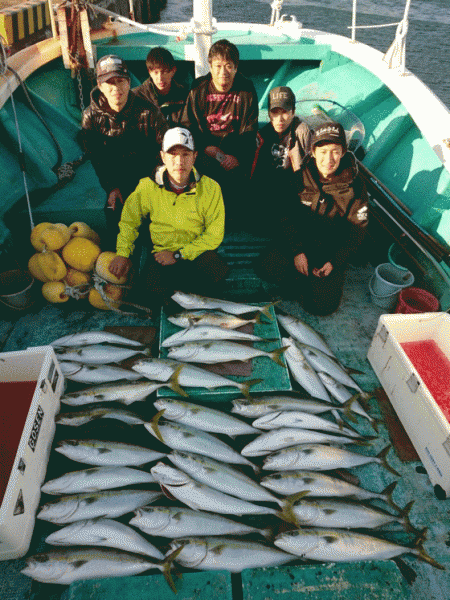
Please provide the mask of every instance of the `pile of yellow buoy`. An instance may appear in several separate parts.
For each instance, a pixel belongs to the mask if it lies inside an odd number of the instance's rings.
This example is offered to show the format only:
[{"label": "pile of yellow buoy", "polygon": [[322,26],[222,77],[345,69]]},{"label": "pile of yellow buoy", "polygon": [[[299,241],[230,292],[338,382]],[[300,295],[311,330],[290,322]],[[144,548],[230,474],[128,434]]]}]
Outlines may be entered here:
[{"label": "pile of yellow buoy", "polygon": [[28,267],[32,276],[43,283],[42,294],[50,302],[57,303],[66,302],[71,297],[79,299],[87,297],[91,305],[97,308],[107,310],[120,307],[123,292],[121,285],[125,283],[126,277],[118,279],[108,271],[109,265],[116,255],[113,251],[101,252],[99,235],[83,222],[76,222],[68,226],[64,224],[43,222],[35,226],[31,233],[30,240],[36,252],[29,260]]}]

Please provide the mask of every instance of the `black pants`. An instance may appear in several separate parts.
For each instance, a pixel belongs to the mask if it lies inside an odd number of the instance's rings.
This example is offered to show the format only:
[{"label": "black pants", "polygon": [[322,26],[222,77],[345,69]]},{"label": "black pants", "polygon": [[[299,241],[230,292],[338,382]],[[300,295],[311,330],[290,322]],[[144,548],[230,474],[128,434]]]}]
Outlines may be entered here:
[{"label": "black pants", "polygon": [[298,300],[307,312],[317,315],[326,315],[335,312],[339,306],[341,298],[345,274],[345,269],[333,269],[329,276],[320,278],[310,274],[305,276],[298,272],[294,265],[293,257],[279,249],[265,249],[255,263],[255,271],[261,278],[274,283],[280,287],[281,294],[286,298]]},{"label": "black pants", "polygon": [[139,303],[153,308],[166,303],[175,290],[195,293],[212,297],[216,297],[221,294],[223,282],[229,271],[229,267],[215,251],[206,251],[194,260],[180,260],[172,265],[160,265],[155,259],[153,253],[149,256],[141,274],[136,279],[136,284]]}]

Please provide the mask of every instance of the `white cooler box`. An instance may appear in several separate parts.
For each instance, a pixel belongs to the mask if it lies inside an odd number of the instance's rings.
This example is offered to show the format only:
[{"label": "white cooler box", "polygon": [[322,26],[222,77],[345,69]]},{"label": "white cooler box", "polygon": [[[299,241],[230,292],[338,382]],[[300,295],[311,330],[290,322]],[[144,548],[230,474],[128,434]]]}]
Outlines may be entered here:
[{"label": "white cooler box", "polygon": [[[60,405],[59,399],[63,391],[64,379],[51,346],[42,346],[21,351],[5,353],[0,353],[0,394],[1,409],[0,418],[2,459],[0,467],[5,470],[1,473],[0,508],[0,560],[7,560],[23,556],[28,550],[35,523],[35,516],[40,499],[40,488],[45,477],[49,455],[55,431],[55,417]],[[20,436],[20,441],[15,445]]]},{"label": "white cooler box", "polygon": [[450,493],[450,424],[400,345],[405,342],[433,340],[450,360],[450,315],[446,313],[421,313],[419,314],[390,314],[381,316],[368,352],[368,359],[372,366],[427,471],[438,497],[443,498]]}]

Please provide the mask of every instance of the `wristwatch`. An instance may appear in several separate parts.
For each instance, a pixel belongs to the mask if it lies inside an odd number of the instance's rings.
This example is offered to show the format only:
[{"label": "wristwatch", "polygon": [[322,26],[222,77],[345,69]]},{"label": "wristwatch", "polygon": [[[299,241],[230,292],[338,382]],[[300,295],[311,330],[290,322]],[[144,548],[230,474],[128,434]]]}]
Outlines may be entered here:
[{"label": "wristwatch", "polygon": [[184,259],[183,258],[180,251],[181,250],[177,250],[173,252],[173,257],[176,261]]}]

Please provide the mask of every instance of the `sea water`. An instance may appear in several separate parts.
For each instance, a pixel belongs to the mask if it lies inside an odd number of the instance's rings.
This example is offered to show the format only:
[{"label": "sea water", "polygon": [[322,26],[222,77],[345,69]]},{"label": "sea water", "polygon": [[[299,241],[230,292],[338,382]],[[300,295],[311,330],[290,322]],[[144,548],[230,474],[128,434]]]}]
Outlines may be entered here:
[{"label": "sea water", "polygon": [[[441,100],[446,106],[450,107],[450,0],[412,0],[409,12],[409,22],[406,45],[406,66],[428,86]],[[286,14],[288,20],[292,14],[305,28],[320,30],[351,37],[352,7],[352,0],[285,0],[280,14]],[[271,14],[270,0],[213,0],[213,16],[220,22],[244,22],[269,24]],[[357,25],[374,25],[399,22],[403,18],[406,0],[357,0]],[[375,29],[356,30],[356,40],[374,47],[384,53],[388,50],[395,38],[396,26]],[[161,22],[180,21],[189,21],[193,14],[192,0],[167,0],[167,7],[161,13]]]}]

